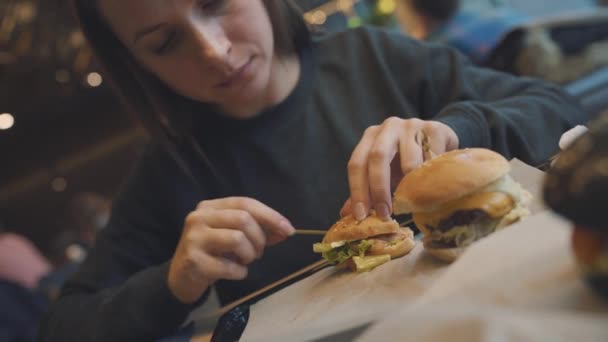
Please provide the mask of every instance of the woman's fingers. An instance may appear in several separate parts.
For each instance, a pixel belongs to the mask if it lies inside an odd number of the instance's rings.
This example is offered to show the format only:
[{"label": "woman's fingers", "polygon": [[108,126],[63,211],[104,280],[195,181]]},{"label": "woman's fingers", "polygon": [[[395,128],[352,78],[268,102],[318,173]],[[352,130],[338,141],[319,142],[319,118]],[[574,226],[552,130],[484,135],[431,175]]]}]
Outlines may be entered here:
[{"label": "woman's fingers", "polygon": [[350,198],[348,198],[343,205],[340,211],[340,216],[343,217],[347,216],[352,214],[351,209],[351,204],[352,202]]},{"label": "woman's fingers", "polygon": [[392,211],[391,188],[391,163],[399,149],[399,141],[403,130],[400,119],[389,119],[383,124],[381,129],[376,138],[368,156],[368,169],[369,185],[372,203],[377,215],[383,218],[389,218]]},{"label": "woman's fingers", "polygon": [[251,214],[247,211],[236,209],[211,209],[200,213],[202,219],[208,226],[213,227],[231,229],[241,231],[254,248],[258,257],[262,255],[263,251],[266,246],[267,240],[266,233]]},{"label": "woman's fingers", "polygon": [[251,264],[259,255],[254,246],[245,233],[240,230],[230,229],[221,229],[215,228],[213,229],[206,229],[204,232],[204,237],[201,242],[201,247],[205,250],[207,254],[219,257],[223,257],[227,258],[229,255],[233,255],[237,258],[234,260],[243,265]]},{"label": "woman's fingers", "polygon": [[[361,140],[354,150],[348,165],[348,176],[350,192],[350,197],[339,212],[342,216],[351,214],[359,220],[364,219],[371,208],[375,209],[379,216],[386,218],[390,217],[392,202],[391,198],[392,186],[400,181],[394,177],[401,177],[421,165],[425,160],[450,150],[458,148],[458,138],[455,132],[448,126],[440,122],[411,119],[402,119],[393,117],[386,120],[381,126],[370,126],[365,132]],[[397,161],[400,167],[400,171],[394,167]]]},{"label": "woman's fingers", "polygon": [[235,209],[248,212],[264,231],[269,239],[269,242],[283,241],[286,237],[295,234],[295,228],[290,224],[289,220],[275,210],[260,202],[254,199],[242,197],[231,197],[220,199],[201,202],[196,210],[207,208],[222,209]]},{"label": "woman's fingers", "polygon": [[201,271],[208,277],[212,279],[242,280],[246,278],[248,274],[248,270],[246,266],[227,258],[207,255],[201,257],[200,265],[204,268]]},{"label": "woman's fingers", "polygon": [[352,153],[351,158],[348,164],[348,175],[351,203],[351,212],[356,219],[362,220],[367,216],[371,205],[369,181],[368,176],[368,157],[375,141],[376,136],[380,130],[380,126],[370,126],[365,132],[361,140]]}]

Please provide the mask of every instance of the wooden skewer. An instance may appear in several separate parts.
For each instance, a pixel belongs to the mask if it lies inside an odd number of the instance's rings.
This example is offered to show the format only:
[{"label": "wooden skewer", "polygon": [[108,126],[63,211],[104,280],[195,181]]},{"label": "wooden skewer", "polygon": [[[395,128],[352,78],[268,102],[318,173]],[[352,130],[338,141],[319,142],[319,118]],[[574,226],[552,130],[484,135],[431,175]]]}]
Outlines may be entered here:
[{"label": "wooden skewer", "polygon": [[407,220],[403,222],[399,223],[399,226],[402,227],[406,227],[408,225],[413,223],[413,219],[408,219],[410,220]]},{"label": "wooden skewer", "polygon": [[295,233],[298,235],[324,235],[328,232],[327,231],[319,230],[312,230],[300,229],[296,229]]}]

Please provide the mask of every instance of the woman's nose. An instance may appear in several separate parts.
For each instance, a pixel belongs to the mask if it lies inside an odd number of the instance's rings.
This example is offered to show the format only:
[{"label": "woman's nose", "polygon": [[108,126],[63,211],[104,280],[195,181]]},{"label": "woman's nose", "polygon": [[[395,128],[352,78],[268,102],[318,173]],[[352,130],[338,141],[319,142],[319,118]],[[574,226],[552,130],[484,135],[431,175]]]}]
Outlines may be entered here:
[{"label": "woman's nose", "polygon": [[194,23],[192,31],[194,50],[207,62],[218,62],[224,64],[226,64],[232,48],[232,44],[222,27],[217,23],[209,22],[211,23]]}]

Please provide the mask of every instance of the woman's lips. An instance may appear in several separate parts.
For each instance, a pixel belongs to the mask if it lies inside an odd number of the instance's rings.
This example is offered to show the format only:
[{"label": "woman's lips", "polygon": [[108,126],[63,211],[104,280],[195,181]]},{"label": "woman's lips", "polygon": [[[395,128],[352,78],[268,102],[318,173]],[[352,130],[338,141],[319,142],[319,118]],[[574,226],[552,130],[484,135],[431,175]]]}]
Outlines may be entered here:
[{"label": "woman's lips", "polygon": [[247,80],[250,73],[251,66],[255,57],[251,57],[247,62],[237,69],[234,72],[221,82],[216,85],[216,87],[225,89],[230,88],[241,83],[246,80]]}]

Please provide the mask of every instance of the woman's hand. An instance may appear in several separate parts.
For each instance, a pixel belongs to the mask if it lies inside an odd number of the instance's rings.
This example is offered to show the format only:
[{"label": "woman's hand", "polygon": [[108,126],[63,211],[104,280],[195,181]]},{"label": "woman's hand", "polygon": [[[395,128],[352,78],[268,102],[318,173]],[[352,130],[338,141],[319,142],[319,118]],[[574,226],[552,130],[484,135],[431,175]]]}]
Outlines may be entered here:
[{"label": "woman's hand", "polygon": [[277,212],[258,201],[248,198],[234,197],[201,202],[194,211],[187,216],[181,238],[171,262],[168,278],[168,285],[173,294],[183,303],[194,303],[212,283],[220,279],[240,280],[247,276],[247,265],[262,256],[265,247],[282,241],[295,232],[288,220]]},{"label": "woman's hand", "polygon": [[351,196],[344,205],[341,211],[342,217],[351,214],[360,221],[366,217],[370,209],[375,209],[378,215],[384,218],[388,218],[392,212],[392,190],[406,173],[417,167],[426,159],[421,145],[420,136],[425,137],[433,154],[437,155],[458,148],[459,144],[458,135],[448,126],[438,121],[425,121],[417,119],[404,119],[392,117],[384,121],[381,125],[369,127],[356,147],[348,164],[348,173],[350,192]]}]

